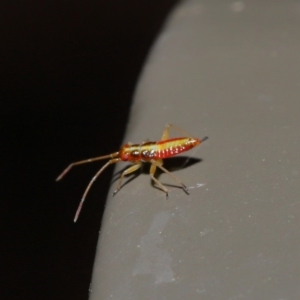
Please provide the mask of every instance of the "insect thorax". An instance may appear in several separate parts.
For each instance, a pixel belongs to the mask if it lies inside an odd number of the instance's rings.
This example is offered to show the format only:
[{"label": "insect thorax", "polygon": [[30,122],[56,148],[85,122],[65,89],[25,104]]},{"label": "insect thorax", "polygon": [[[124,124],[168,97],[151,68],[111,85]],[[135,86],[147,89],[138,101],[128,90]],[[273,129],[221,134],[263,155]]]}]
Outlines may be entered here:
[{"label": "insect thorax", "polygon": [[157,154],[157,146],[156,142],[147,142],[140,145],[141,144],[127,144],[122,147],[120,151],[120,155],[122,160],[125,161],[146,161],[146,162],[156,158]]}]

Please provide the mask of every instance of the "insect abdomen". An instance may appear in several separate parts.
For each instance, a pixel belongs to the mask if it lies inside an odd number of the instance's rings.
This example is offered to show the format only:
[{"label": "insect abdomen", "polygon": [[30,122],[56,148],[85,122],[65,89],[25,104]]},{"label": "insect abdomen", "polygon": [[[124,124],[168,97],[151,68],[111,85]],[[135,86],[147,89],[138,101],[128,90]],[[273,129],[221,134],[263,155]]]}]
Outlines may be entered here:
[{"label": "insect abdomen", "polygon": [[173,138],[175,139],[170,139],[163,141],[157,142],[158,149],[157,152],[157,159],[161,159],[171,157],[180,153],[187,151],[196,146],[200,144],[200,140],[195,138]]}]

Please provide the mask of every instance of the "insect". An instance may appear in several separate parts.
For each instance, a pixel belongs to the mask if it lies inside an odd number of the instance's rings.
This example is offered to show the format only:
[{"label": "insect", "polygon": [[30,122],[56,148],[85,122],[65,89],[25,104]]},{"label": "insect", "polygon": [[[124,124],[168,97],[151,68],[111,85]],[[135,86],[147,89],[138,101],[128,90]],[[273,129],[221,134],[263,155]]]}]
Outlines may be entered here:
[{"label": "insect", "polygon": [[[189,194],[187,187],[181,182],[182,181],[163,167],[163,159],[168,158],[189,150],[206,140],[209,137],[205,137],[202,139],[194,138],[179,128],[172,124],[167,124],[164,130],[160,141],[156,142],[152,142],[148,141],[141,144],[134,144],[130,143],[123,145],[119,151],[106,155],[71,163],[57,178],[56,181],[61,180],[70,170],[74,166],[106,159],[110,160],[104,165],[101,168],[90,181],[83,195],[75,215],[74,222],[76,222],[78,218],[85,199],[93,183],[99,176],[109,165],[122,161],[128,161],[133,163],[133,165],[126,169],[121,175],[116,189],[113,193],[113,197],[121,188],[124,176],[136,171],[140,168],[143,162],[148,162],[151,164],[150,171],[150,177],[166,194],[166,198],[168,198],[168,190],[154,175],[157,167],[166,173],[177,182],[186,193]],[[172,128],[188,137],[173,138],[169,139],[169,133],[171,128]]]}]

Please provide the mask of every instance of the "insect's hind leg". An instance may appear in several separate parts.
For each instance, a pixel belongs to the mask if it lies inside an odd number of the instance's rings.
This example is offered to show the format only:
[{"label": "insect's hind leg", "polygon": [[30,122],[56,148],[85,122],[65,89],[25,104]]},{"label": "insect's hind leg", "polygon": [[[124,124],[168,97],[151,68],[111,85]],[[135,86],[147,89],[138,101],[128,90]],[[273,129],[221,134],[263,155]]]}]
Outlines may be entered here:
[{"label": "insect's hind leg", "polygon": [[[160,188],[161,189],[166,193],[166,200],[168,197],[168,192],[169,192],[167,188],[156,178],[154,176],[156,169],[157,165],[152,162],[150,163],[152,163],[150,169],[150,176],[151,178]],[[162,165],[162,161],[155,161],[159,164],[160,162]]]},{"label": "insect's hind leg", "polygon": [[152,165],[150,169],[150,176],[166,193],[168,197],[168,190],[154,177],[154,173],[151,174],[151,170],[155,170],[153,171],[155,172],[157,166],[159,168],[166,173],[178,183],[187,194],[189,194],[188,188],[184,185],[182,181],[166,169],[161,165],[163,164],[162,160],[151,160]]},{"label": "insect's hind leg", "polygon": [[118,183],[117,189],[113,192],[113,196],[117,195],[116,194],[121,188],[124,176],[125,176],[137,170],[141,167],[141,162],[139,162],[135,164],[126,169],[121,175]]},{"label": "insect's hind leg", "polygon": [[194,137],[192,136],[178,127],[173,124],[166,124],[165,128],[162,135],[161,140],[164,141],[162,140],[167,140],[169,137],[170,130],[171,128],[176,130],[178,132],[185,135],[185,136],[190,137]]}]

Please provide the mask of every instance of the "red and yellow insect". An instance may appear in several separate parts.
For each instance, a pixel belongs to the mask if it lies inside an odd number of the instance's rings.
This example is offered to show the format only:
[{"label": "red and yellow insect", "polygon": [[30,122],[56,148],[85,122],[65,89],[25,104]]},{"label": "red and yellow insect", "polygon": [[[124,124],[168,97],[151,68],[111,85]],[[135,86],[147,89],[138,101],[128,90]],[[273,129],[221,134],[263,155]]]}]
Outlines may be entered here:
[{"label": "red and yellow insect", "polygon": [[[168,197],[168,189],[157,179],[154,176],[157,167],[166,173],[178,183],[187,194],[189,194],[187,187],[182,183],[180,179],[175,176],[162,166],[164,158],[168,158],[191,149],[209,138],[205,136],[202,140],[190,136],[182,130],[171,124],[167,124],[163,132],[161,140],[157,142],[144,142],[141,144],[132,144],[130,143],[123,145],[119,151],[103,156],[88,159],[72,163],[57,177],[56,182],[63,178],[70,169],[74,166],[104,159],[110,159],[96,174],[89,183],[84,193],[75,215],[74,222],[76,222],[87,194],[97,177],[110,165],[122,161],[126,162],[127,161],[134,163],[121,174],[118,184],[117,189],[113,192],[113,196],[120,190],[124,176],[129,174],[139,169],[144,161],[151,163],[150,172],[150,178],[166,193],[166,197]],[[187,136],[185,137],[173,138],[169,139],[169,135],[170,127]]]}]

